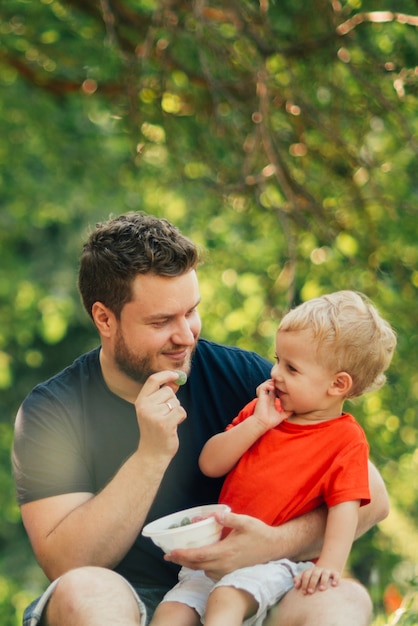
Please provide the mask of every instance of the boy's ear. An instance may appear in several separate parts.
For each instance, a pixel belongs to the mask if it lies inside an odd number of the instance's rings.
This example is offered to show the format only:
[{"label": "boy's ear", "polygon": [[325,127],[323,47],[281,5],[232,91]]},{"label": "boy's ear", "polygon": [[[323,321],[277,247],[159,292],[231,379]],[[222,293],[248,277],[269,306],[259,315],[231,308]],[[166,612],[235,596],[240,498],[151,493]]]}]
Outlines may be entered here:
[{"label": "boy's ear", "polygon": [[344,371],[335,374],[332,380],[330,385],[329,390],[330,395],[339,396],[347,396],[353,384],[353,381],[351,375]]}]

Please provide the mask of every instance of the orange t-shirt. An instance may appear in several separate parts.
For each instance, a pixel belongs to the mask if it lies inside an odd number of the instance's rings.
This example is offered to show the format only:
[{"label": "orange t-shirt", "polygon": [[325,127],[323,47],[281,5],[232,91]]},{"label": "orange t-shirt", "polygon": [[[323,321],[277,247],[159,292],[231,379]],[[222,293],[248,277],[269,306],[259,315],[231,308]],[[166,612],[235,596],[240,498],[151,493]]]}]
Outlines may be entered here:
[{"label": "orange t-shirt", "polygon": [[[346,501],[361,500],[361,506],[371,501],[368,483],[368,457],[369,447],[363,430],[350,414],[345,413],[341,417],[310,425],[299,425],[285,421],[268,431],[247,450],[226,478],[220,495],[219,502],[228,504],[234,513],[251,515],[270,525],[277,525],[316,508],[324,503],[330,507]],[[245,406],[227,429],[232,428],[253,414],[257,398]]]}]

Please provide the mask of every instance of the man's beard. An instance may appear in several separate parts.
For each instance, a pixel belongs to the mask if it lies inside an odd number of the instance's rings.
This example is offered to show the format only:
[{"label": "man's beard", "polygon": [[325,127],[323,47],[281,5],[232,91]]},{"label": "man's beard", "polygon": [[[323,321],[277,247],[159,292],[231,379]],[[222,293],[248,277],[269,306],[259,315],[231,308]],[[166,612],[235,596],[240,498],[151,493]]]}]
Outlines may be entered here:
[{"label": "man's beard", "polygon": [[[145,383],[149,376],[159,371],[152,367],[151,363],[151,359],[148,355],[143,356],[139,356],[131,351],[125,341],[125,340],[119,328],[115,340],[114,358],[118,369],[134,381],[141,384]],[[181,369],[189,374],[191,358],[196,348],[196,343],[189,357],[185,363],[181,363]]]}]

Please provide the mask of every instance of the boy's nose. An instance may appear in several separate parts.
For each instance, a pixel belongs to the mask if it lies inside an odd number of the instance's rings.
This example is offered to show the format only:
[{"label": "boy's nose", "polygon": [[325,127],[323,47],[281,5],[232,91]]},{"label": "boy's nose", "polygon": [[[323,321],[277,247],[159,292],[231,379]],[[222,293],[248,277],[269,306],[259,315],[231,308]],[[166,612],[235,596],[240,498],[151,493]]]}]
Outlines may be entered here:
[{"label": "boy's nose", "polygon": [[276,362],[273,366],[271,372],[271,377],[275,380],[277,380],[280,376],[280,370],[279,363]]}]

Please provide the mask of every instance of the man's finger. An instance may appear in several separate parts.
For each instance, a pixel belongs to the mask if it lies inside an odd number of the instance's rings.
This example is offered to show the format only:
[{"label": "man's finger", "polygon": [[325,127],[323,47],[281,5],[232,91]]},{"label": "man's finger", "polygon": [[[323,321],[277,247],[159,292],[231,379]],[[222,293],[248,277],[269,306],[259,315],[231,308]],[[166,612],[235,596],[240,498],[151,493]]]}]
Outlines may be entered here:
[{"label": "man's finger", "polygon": [[229,512],[217,512],[215,516],[218,522],[223,526],[227,528],[233,529],[238,531],[244,529],[247,523],[248,523],[249,517],[244,515],[240,515]]},{"label": "man's finger", "polygon": [[[165,370],[155,373],[148,377],[148,378],[144,384],[142,390],[142,395],[151,395],[157,391],[163,386],[171,383],[172,385],[178,380],[179,376],[178,372],[174,370]],[[178,389],[178,384],[174,386]]]}]

